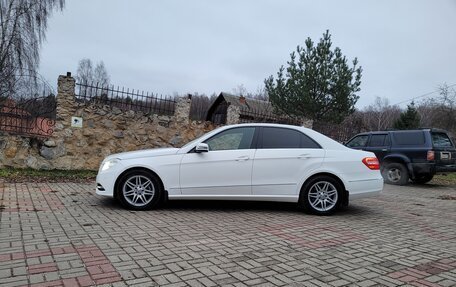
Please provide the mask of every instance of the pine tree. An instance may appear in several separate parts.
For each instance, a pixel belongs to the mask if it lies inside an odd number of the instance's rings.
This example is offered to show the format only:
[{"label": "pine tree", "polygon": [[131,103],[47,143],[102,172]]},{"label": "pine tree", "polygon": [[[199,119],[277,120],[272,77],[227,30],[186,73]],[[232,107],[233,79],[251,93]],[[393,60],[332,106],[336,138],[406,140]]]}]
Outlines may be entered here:
[{"label": "pine tree", "polygon": [[273,105],[278,111],[293,117],[304,117],[314,120],[322,120],[332,122],[340,122],[347,116],[354,112],[354,106],[359,98],[356,94],[360,89],[362,68],[357,66],[358,62],[356,58],[352,61],[353,66],[349,66],[348,61],[339,48],[331,49],[332,43],[330,33],[326,31],[318,44],[314,45],[313,41],[309,38],[305,41],[305,47],[298,46],[296,52],[291,53],[291,58],[286,69],[282,66],[277,74],[277,79],[271,76],[265,80],[265,88]]},{"label": "pine tree", "polygon": [[411,103],[411,104],[407,106],[407,110],[403,112],[400,114],[400,118],[394,122],[393,127],[396,129],[402,130],[409,129],[415,129],[419,127],[420,125],[420,116],[415,106],[414,102]]}]

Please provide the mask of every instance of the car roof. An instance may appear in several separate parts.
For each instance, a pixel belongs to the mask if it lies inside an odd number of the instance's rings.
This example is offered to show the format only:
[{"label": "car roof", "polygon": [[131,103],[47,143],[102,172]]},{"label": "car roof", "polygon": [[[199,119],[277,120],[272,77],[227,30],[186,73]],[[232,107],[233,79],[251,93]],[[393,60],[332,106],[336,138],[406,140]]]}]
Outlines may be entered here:
[{"label": "car roof", "polygon": [[420,131],[425,131],[436,132],[447,133],[447,131],[442,129],[434,128],[422,128],[418,129],[400,130],[393,130],[375,131],[363,132],[356,135],[363,135],[376,134],[395,133],[407,132]]}]

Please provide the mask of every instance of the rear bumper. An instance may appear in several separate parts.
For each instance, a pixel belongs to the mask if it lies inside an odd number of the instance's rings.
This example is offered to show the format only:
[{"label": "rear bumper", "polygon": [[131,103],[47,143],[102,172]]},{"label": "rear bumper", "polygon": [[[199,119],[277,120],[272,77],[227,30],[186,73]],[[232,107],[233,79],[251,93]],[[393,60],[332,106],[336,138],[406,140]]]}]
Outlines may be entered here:
[{"label": "rear bumper", "polygon": [[456,172],[456,165],[445,165],[441,166],[436,166],[435,168],[436,172]]},{"label": "rear bumper", "polygon": [[447,172],[456,172],[456,165],[453,164],[449,165],[438,165],[434,163],[411,163],[409,168],[410,168],[413,173],[413,175],[424,174],[431,174]]},{"label": "rear bumper", "polygon": [[375,196],[379,194],[383,189],[383,179],[381,176],[380,178],[365,180],[351,181],[346,184],[346,188],[349,194],[350,200],[360,198]]}]

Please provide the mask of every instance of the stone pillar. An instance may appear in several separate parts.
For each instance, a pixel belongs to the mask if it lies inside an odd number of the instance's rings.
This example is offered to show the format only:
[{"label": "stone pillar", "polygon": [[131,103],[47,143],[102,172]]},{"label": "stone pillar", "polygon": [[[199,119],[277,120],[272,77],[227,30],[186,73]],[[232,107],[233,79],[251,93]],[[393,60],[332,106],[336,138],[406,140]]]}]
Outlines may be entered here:
[{"label": "stone pillar", "polygon": [[241,121],[239,121],[240,117],[240,107],[238,106],[232,105],[230,104],[227,109],[227,113],[226,122],[227,125],[237,124]]},{"label": "stone pillar", "polygon": [[174,114],[177,123],[188,123],[189,121],[190,116],[191,100],[191,96],[187,96],[189,97],[182,97],[178,99],[176,105]]},{"label": "stone pillar", "polygon": [[72,74],[68,72],[66,76],[60,75],[58,79],[57,96],[56,126],[56,131],[66,128],[71,126],[71,118],[74,114],[76,109],[75,100],[75,79],[70,75]]},{"label": "stone pillar", "polygon": [[[73,168],[71,161],[67,155],[67,150],[65,144],[65,139],[72,136],[71,125],[71,118],[76,111],[75,94],[75,79],[71,77],[71,73],[68,72],[66,76],[60,75],[58,79],[57,94],[56,100],[57,104],[56,111],[56,120],[53,134],[51,138],[45,142],[44,142],[39,151],[41,157],[36,159],[39,162],[44,162],[50,166],[47,168],[68,169]],[[62,157],[66,157],[66,159],[62,159]]]},{"label": "stone pillar", "polygon": [[307,128],[312,129],[313,127],[313,120],[304,118],[302,121],[302,126]]}]

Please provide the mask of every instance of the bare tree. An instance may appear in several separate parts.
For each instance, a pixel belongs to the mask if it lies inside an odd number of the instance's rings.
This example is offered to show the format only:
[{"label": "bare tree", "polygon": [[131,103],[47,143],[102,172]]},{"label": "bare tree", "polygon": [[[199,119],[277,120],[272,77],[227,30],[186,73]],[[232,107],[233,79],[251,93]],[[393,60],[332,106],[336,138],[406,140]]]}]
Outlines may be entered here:
[{"label": "bare tree", "polygon": [[269,98],[266,90],[264,86],[258,86],[256,92],[252,93],[248,93],[248,97],[250,97],[256,99],[265,101],[269,101]]},{"label": "bare tree", "polygon": [[246,96],[248,92],[244,85],[245,84],[240,84],[235,87],[237,88],[233,88],[232,91],[234,95],[239,96]]},{"label": "bare tree", "polygon": [[91,60],[87,58],[84,58],[80,60],[78,65],[76,78],[77,82],[87,84],[92,84],[94,77],[93,69]]},{"label": "bare tree", "polygon": [[242,84],[238,84],[236,88],[232,89],[233,94],[238,96],[242,96],[241,95],[245,97],[259,100],[268,101],[268,96],[264,86],[259,86],[255,92],[249,92],[246,87]]},{"label": "bare tree", "polygon": [[100,87],[107,87],[110,82],[110,77],[103,61],[98,62],[94,70],[92,60],[88,58],[84,58],[79,61],[77,71],[76,80],[80,83],[97,85]]},{"label": "bare tree", "polygon": [[[94,96],[99,97],[98,101],[99,100],[103,102],[107,99],[108,90],[109,88],[110,78],[103,61],[98,62],[94,70],[93,67],[92,60],[88,58],[84,58],[80,60],[78,65],[76,79],[78,83],[85,84],[79,87],[80,93],[88,96]],[[95,86],[99,88],[97,89],[91,88],[90,86]]]},{"label": "bare tree", "polygon": [[441,128],[449,131],[452,136],[456,136],[456,89],[445,84],[439,88],[439,96],[437,97],[428,99],[423,101],[419,104],[417,109],[421,117],[421,126],[426,127]]},{"label": "bare tree", "polygon": [[401,110],[397,105],[390,105],[389,100],[386,98],[376,97],[374,103],[365,108],[363,114],[363,118],[364,125],[367,129],[372,130],[385,130],[392,127],[395,120],[399,117]]},{"label": "bare tree", "polygon": [[103,61],[100,61],[96,66],[93,75],[93,80],[95,84],[96,82],[99,86],[103,87],[107,87],[108,86],[110,82],[110,78],[106,69]]},{"label": "bare tree", "polygon": [[64,6],[64,0],[0,0],[0,96],[10,95],[14,94],[20,84],[29,81],[37,82],[37,70],[39,63],[39,50],[45,37],[45,32],[47,28],[48,19],[54,10],[61,10]]}]

